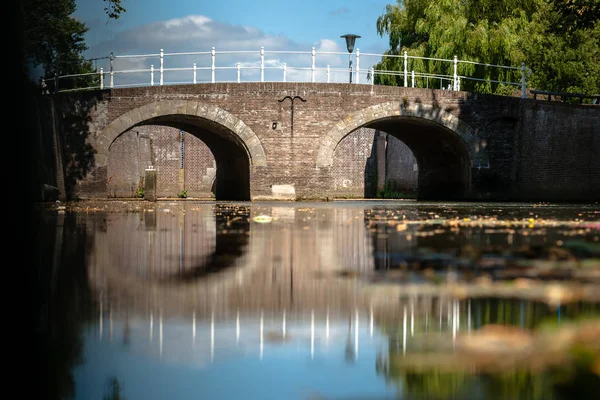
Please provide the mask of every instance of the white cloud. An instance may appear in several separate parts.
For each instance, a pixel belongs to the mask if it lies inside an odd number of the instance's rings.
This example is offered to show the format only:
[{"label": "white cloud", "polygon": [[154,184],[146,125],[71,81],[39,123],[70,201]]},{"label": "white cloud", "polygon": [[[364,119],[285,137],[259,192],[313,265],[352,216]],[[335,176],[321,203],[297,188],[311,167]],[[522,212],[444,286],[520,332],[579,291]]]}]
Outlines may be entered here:
[{"label": "white cloud", "polygon": [[[115,85],[141,84],[146,85],[150,83],[150,65],[154,67],[154,83],[159,84],[160,59],[158,54],[162,48],[165,54],[163,79],[165,83],[193,83],[193,62],[197,65],[196,76],[197,82],[210,81],[212,59],[210,53],[213,46],[216,52],[215,61],[216,68],[215,77],[216,81],[237,81],[236,66],[238,62],[242,68],[241,77],[243,81],[260,81],[260,46],[264,47],[265,81],[283,81],[283,64],[287,65],[286,81],[311,81],[311,49],[314,45],[316,51],[315,64],[317,81],[325,82],[327,78],[326,67],[330,66],[330,81],[346,82],[348,78],[348,56],[343,43],[329,39],[322,39],[313,44],[305,44],[296,43],[284,36],[269,35],[254,27],[221,23],[203,15],[190,15],[185,17],[150,23],[117,33],[113,38],[91,48],[88,53],[91,58],[105,56],[112,52],[117,57],[115,61],[115,70],[146,70],[138,73],[119,73],[114,76]],[[102,66],[105,72],[109,70],[108,60],[104,60],[98,67]],[[360,75],[363,83],[367,65],[364,61],[361,65],[365,71]],[[121,58],[126,55],[151,55],[146,57]],[[176,53],[196,53],[201,52],[206,54],[173,54]],[[239,51],[244,53],[232,54],[226,52]],[[322,54],[322,52],[335,53],[341,54]]]}]

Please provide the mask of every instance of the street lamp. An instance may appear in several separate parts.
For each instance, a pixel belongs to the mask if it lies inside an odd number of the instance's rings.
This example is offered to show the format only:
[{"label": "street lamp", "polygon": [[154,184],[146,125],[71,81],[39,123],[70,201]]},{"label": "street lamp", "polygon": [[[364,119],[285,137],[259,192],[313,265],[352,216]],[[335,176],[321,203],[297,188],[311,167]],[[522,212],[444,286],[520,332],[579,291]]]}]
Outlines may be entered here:
[{"label": "street lamp", "polygon": [[347,49],[349,53],[349,72],[350,74],[349,83],[352,83],[352,64],[351,55],[354,49],[355,40],[361,37],[361,36],[353,34],[346,34],[339,37],[344,38],[345,38],[346,42]]}]

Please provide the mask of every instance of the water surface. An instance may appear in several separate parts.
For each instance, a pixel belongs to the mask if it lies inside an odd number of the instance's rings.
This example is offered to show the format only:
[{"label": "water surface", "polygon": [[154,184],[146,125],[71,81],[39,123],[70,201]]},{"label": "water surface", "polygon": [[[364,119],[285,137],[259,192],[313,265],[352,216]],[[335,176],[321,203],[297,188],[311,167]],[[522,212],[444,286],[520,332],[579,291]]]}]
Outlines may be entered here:
[{"label": "water surface", "polygon": [[586,391],[600,383],[600,318],[600,210],[597,205],[423,203],[391,201],[350,201],[323,203],[220,203],[185,201],[150,203],[117,201],[105,203],[76,203],[44,209],[37,248],[46,265],[48,313],[45,327],[49,344],[55,351],[50,361],[59,397],[80,399],[317,398],[475,398],[585,398]]}]

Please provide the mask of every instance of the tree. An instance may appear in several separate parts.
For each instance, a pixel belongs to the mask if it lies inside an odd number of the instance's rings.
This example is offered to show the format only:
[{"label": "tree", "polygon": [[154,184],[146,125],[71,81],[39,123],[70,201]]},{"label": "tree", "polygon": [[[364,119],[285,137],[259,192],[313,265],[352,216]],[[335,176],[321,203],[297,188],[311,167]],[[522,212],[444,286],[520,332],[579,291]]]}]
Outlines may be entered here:
[{"label": "tree", "polygon": [[[376,26],[379,36],[388,35],[390,48],[385,54],[400,55],[406,50],[411,56],[450,59],[457,55],[458,59],[490,64],[519,67],[523,61],[532,71],[531,81],[538,89],[591,93],[598,93],[600,82],[598,39],[600,4],[598,0],[399,0],[394,4],[387,5],[385,13],[378,18]],[[520,71],[459,63],[458,74],[489,80],[484,82],[468,81],[463,83],[461,88],[466,90],[508,94],[512,88],[490,81],[520,82]],[[409,70],[430,73],[452,75],[453,64],[430,60],[410,60]],[[403,70],[402,58],[384,58],[374,67],[381,70]],[[376,75],[376,83],[398,85],[401,79],[393,76]]]},{"label": "tree", "polygon": [[104,9],[109,18],[118,19],[122,13],[126,11],[124,7],[121,4],[121,0],[102,0],[106,3],[107,3]]},{"label": "tree", "polygon": [[[83,54],[87,48],[84,35],[89,29],[85,24],[72,16],[76,9],[75,0],[24,0],[22,7],[25,16],[23,30],[23,44],[24,64],[29,67],[30,71],[41,66],[43,70],[43,75],[48,78],[55,75],[80,74],[94,72],[92,62],[85,60]],[[122,0],[103,0],[106,4],[105,11],[109,19],[117,19],[125,10],[121,4]],[[87,77],[77,81],[61,82],[62,87],[76,86],[80,87],[92,84],[97,77]]]},{"label": "tree", "polygon": [[533,71],[531,82],[537,88],[551,91],[596,94],[600,93],[600,0],[557,0],[553,2],[549,1],[537,10],[533,22],[537,24],[539,33],[534,36],[523,36],[521,42]]}]

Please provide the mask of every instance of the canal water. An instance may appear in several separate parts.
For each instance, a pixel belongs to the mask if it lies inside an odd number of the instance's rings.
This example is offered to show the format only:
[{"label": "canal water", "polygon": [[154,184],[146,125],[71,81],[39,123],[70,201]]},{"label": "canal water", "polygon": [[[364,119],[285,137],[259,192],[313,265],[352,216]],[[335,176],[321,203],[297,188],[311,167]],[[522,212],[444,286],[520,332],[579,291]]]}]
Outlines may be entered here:
[{"label": "canal water", "polygon": [[48,398],[99,399],[452,399],[548,399],[593,398],[600,386],[600,206],[497,203],[428,203],[412,201],[345,201],[314,203],[220,203],[190,201],[148,203],[139,201],[82,202],[41,207],[36,246],[43,265],[43,310],[40,324],[49,354],[48,366],[53,392]]}]

